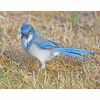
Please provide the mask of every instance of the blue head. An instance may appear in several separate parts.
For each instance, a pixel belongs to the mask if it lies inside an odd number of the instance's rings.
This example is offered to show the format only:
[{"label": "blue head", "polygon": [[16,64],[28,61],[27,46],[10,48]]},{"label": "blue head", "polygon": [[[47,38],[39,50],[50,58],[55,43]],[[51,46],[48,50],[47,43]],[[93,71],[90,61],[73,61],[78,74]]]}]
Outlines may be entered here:
[{"label": "blue head", "polygon": [[33,39],[39,37],[40,36],[36,30],[29,24],[24,24],[21,28],[21,40],[24,47],[26,49],[30,43]]},{"label": "blue head", "polygon": [[35,37],[40,36],[36,30],[29,24],[24,24],[21,28],[22,39],[24,36],[26,39],[30,36],[28,35],[33,35],[33,37]]},{"label": "blue head", "polygon": [[21,38],[26,38],[27,39],[30,34],[32,34],[33,29],[34,30],[32,26],[28,24],[24,24],[21,28],[21,32],[22,36]]},{"label": "blue head", "polygon": [[33,39],[34,38],[38,35],[38,34],[33,27],[29,24],[24,24],[21,28],[21,41],[24,48],[24,49],[28,49],[28,46]]}]

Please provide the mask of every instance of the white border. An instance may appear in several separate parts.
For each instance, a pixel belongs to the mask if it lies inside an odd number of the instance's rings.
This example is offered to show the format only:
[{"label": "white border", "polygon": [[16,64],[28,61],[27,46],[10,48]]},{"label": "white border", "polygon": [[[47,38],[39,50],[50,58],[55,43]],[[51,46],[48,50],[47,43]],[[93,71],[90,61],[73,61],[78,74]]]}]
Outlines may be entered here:
[{"label": "white border", "polygon": [[0,0],[0,10],[3,11],[95,11],[93,10],[97,11],[100,11],[100,0]]},{"label": "white border", "polygon": [[[100,11],[100,0],[0,0],[0,11]],[[90,90],[86,90],[80,89],[82,90],[0,90],[0,99],[3,100],[52,100],[76,100],[99,100],[100,98],[100,91],[98,90],[94,90],[88,89]]]},{"label": "white border", "polygon": [[83,90],[85,89],[81,89],[79,90],[80,89],[74,90],[76,89],[70,90],[72,89],[56,90],[58,89],[54,90],[55,89],[48,90],[40,89],[42,90],[36,89],[32,90],[32,89],[28,90],[0,90],[0,99],[3,100],[99,100],[100,98],[100,91],[98,90],[89,89],[87,90],[88,89]]}]

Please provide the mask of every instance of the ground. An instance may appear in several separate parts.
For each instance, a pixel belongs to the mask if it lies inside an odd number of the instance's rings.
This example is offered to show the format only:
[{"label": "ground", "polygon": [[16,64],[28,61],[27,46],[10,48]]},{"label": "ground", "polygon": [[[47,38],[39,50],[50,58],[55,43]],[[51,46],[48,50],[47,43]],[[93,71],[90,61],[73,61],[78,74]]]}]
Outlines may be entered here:
[{"label": "ground", "polygon": [[[100,12],[0,12],[0,88],[19,89],[39,89],[65,89],[86,88],[100,88]],[[94,53],[95,57],[94,58],[89,56],[88,55],[89,60],[87,61],[83,61],[76,59],[71,58],[62,56],[61,57],[57,57],[52,60],[47,62],[46,65],[47,66],[45,70],[40,70],[39,67],[40,62],[29,55],[24,51],[22,45],[21,46],[20,36],[21,38],[20,28],[24,23],[28,23],[32,24],[35,29],[45,38],[51,39],[58,42],[62,44],[66,47],[72,47],[84,49],[88,50]]]}]

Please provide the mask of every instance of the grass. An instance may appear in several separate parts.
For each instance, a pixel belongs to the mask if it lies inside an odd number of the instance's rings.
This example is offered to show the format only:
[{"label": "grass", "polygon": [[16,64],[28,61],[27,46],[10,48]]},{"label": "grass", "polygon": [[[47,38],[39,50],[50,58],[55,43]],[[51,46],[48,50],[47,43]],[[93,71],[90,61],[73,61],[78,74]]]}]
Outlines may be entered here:
[{"label": "grass", "polygon": [[[0,12],[0,88],[10,89],[14,88],[15,89],[47,89],[63,89],[90,88],[100,88],[100,17],[100,13],[98,12]],[[46,67],[47,66],[45,70],[40,70],[39,67],[40,62],[33,58],[29,55],[26,54],[22,47],[20,39],[21,35],[20,31],[20,27],[25,23],[29,23],[33,25],[41,35],[45,38],[51,39],[63,44],[64,46],[69,47],[74,47],[89,50],[93,52],[96,56],[95,58],[89,57],[89,61],[83,61],[62,56],[61,57],[57,57],[50,61],[46,63]]]}]

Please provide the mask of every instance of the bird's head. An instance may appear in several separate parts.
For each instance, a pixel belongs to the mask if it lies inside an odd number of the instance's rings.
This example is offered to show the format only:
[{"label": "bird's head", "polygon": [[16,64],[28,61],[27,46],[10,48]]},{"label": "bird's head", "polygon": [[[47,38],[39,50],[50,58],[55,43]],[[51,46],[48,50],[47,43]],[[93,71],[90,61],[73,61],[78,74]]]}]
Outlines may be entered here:
[{"label": "bird's head", "polygon": [[22,34],[21,38],[23,38],[30,39],[31,37],[36,38],[40,36],[36,30],[31,26],[33,25],[28,24],[24,24],[21,28],[21,34]]},{"label": "bird's head", "polygon": [[21,36],[22,34],[21,38],[29,39],[27,38],[31,37],[29,36],[33,34],[32,33],[33,27],[32,26],[28,24],[24,24],[21,28]]},{"label": "bird's head", "polygon": [[21,28],[21,40],[23,45],[25,49],[27,48],[29,43],[33,38],[34,35],[33,34],[35,31],[33,27],[29,24],[24,24]]},{"label": "bird's head", "polygon": [[22,43],[25,48],[27,48],[27,47],[32,39],[34,39],[38,37],[39,37],[39,35],[37,31],[31,26],[33,25],[28,24],[24,24],[21,28],[21,37]]}]

